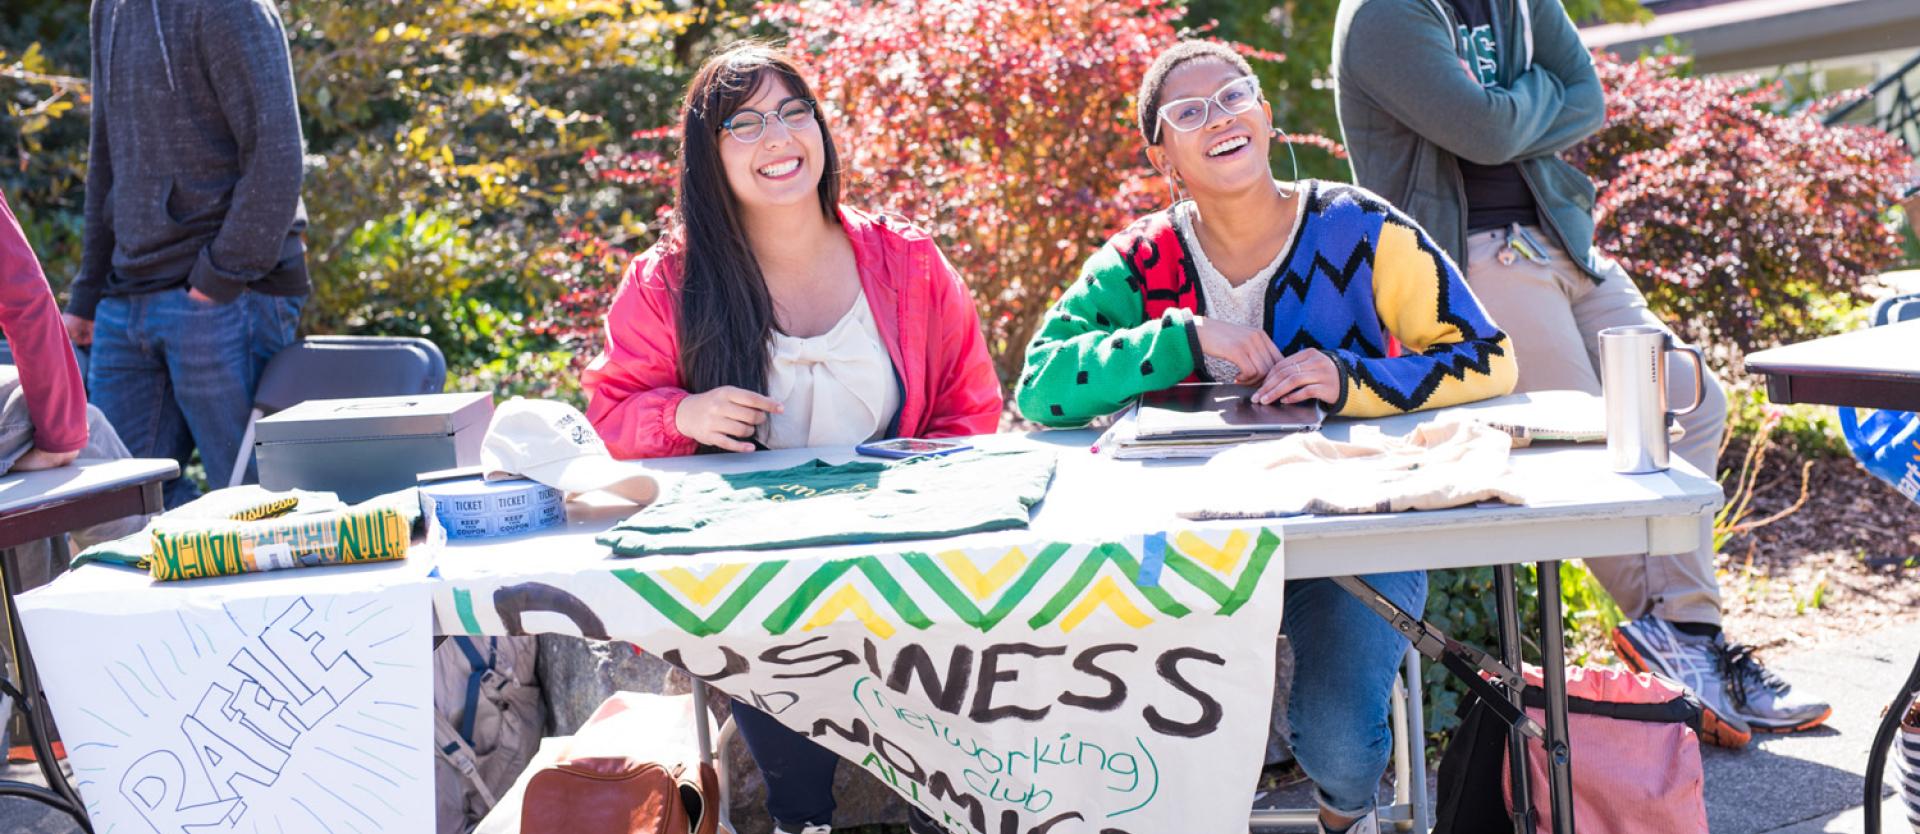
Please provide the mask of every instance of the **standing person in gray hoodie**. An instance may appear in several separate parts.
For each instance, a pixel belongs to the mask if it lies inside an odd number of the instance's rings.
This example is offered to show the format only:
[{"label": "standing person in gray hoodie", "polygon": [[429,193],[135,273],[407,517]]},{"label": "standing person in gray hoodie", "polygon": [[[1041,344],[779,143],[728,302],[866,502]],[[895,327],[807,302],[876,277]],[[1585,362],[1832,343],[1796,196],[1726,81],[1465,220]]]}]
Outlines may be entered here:
[{"label": "standing person in gray hoodie", "polygon": [[[1593,246],[1595,187],[1582,172],[1556,156],[1601,127],[1605,98],[1587,51],[1559,0],[1342,0],[1334,32],[1333,61],[1338,112],[1357,181],[1411,215],[1462,265],[1470,288],[1515,345],[1520,392],[1567,388],[1599,394],[1598,332],[1610,326],[1664,326],[1619,264]],[[1721,633],[1721,599],[1714,570],[1710,521],[1702,521],[1702,546],[1694,553],[1672,557],[1634,556],[1589,560],[1588,566],[1632,620],[1614,632],[1612,643],[1629,666],[1667,676],[1690,687],[1709,709],[1703,736],[1721,746],[1744,746],[1753,731],[1784,732],[1817,726],[1831,714],[1830,705],[1794,690]],[[1727,404],[1717,382],[1709,381],[1700,407],[1680,421],[1687,433],[1674,453],[1710,476],[1715,475]],[[1691,369],[1682,364],[1674,372],[1679,403],[1691,400]]]},{"label": "standing person in gray hoodie", "polygon": [[[272,0],[93,0],[91,18],[93,98],[82,269],[74,281],[64,321],[74,343],[92,346],[88,385],[93,399],[137,457],[171,457],[186,465],[197,446],[210,485],[227,485],[265,361],[292,340],[309,286],[304,256],[305,211],[300,197],[303,145],[286,35]],[[182,477],[166,485],[166,504],[172,508],[194,497],[194,485]]]}]

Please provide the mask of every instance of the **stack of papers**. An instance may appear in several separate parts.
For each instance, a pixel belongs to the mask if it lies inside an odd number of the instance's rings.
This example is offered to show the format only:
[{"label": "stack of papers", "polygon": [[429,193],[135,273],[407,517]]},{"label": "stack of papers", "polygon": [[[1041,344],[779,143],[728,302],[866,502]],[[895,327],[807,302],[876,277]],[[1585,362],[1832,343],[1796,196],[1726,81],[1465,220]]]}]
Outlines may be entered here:
[{"label": "stack of papers", "polygon": [[1137,408],[1129,408],[1109,429],[1097,445],[1097,451],[1109,452],[1114,459],[1125,460],[1172,459],[1207,459],[1223,450],[1254,440],[1273,439],[1265,435],[1173,437],[1143,439],[1138,437]]},{"label": "stack of papers", "polygon": [[1253,389],[1242,385],[1208,383],[1181,385],[1148,394],[1120,416],[1095,448],[1108,451],[1117,459],[1211,458],[1217,452],[1240,444],[1317,430],[1325,416],[1318,402],[1296,405],[1255,405],[1251,400]]},{"label": "stack of papers", "polygon": [[1606,436],[1604,399],[1596,395],[1570,390],[1554,390],[1507,396],[1467,406],[1468,416],[1481,423],[1503,431],[1515,440],[1514,447],[1523,447],[1533,442],[1557,442],[1590,443],[1604,442]]}]

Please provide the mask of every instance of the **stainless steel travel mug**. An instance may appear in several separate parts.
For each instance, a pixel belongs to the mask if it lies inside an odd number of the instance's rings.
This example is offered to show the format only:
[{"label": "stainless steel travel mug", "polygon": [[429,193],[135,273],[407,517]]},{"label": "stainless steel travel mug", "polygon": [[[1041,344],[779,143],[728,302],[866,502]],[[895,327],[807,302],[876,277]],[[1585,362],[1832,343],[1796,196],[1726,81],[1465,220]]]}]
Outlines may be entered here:
[{"label": "stainless steel travel mug", "polygon": [[[1607,443],[1611,466],[1616,472],[1632,474],[1663,471],[1669,467],[1669,428],[1673,420],[1698,408],[1704,400],[1705,379],[1703,354],[1693,347],[1676,344],[1671,334],[1659,327],[1640,325],[1603,329],[1599,334],[1602,381],[1607,419]],[[1690,354],[1694,368],[1694,401],[1685,410],[1668,410],[1667,354],[1676,352]]]}]

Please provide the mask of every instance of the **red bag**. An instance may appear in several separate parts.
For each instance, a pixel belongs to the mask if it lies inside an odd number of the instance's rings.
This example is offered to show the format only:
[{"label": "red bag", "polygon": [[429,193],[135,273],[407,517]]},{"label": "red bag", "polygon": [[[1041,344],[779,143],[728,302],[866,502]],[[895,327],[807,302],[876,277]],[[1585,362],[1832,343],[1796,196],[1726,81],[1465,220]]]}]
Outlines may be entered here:
[{"label": "red bag", "polygon": [[528,778],[521,816],[522,834],[715,834],[719,816],[718,776],[711,765],[700,763],[692,698],[681,696],[663,696],[621,692],[609,697],[570,740],[557,760]]},{"label": "red bag", "polygon": [[[1568,738],[1572,750],[1575,830],[1587,834],[1708,833],[1702,762],[1697,734],[1700,718],[1700,704],[1679,685],[1658,676],[1576,666],[1567,670]],[[1539,834],[1550,834],[1550,814],[1544,812],[1549,791],[1548,759],[1541,741],[1529,738],[1530,795],[1541,812],[1535,816]],[[1537,667],[1523,669],[1529,695],[1538,692],[1543,679]],[[1511,807],[1511,769],[1501,756],[1502,792]],[[1544,710],[1531,697],[1524,698],[1529,716],[1544,723]]]},{"label": "red bag", "polygon": [[[1583,834],[1683,834],[1708,832],[1704,798],[1704,779],[1697,735],[1701,711],[1700,703],[1678,685],[1654,676],[1606,669],[1574,668],[1567,671],[1568,727],[1571,750],[1576,829]],[[1512,798],[1508,757],[1508,726],[1485,704],[1471,696],[1463,703],[1463,720],[1440,763],[1436,834],[1471,834],[1512,830]],[[1549,832],[1547,757],[1541,741],[1529,738],[1529,780],[1536,831]],[[1527,666],[1523,700],[1530,717],[1544,723],[1544,697],[1539,669]]]}]

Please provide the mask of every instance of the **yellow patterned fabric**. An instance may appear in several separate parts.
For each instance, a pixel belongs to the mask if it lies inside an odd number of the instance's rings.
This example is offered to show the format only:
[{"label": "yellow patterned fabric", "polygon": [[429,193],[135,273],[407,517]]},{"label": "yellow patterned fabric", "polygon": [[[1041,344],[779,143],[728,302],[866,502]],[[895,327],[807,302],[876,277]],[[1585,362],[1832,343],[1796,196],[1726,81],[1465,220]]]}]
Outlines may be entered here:
[{"label": "yellow patterned fabric", "polygon": [[182,523],[155,522],[149,529],[153,545],[148,569],[156,580],[169,581],[330,564],[345,564],[400,559],[406,557],[411,531],[410,521],[391,507],[363,507],[354,509],[264,521],[186,522]]}]

